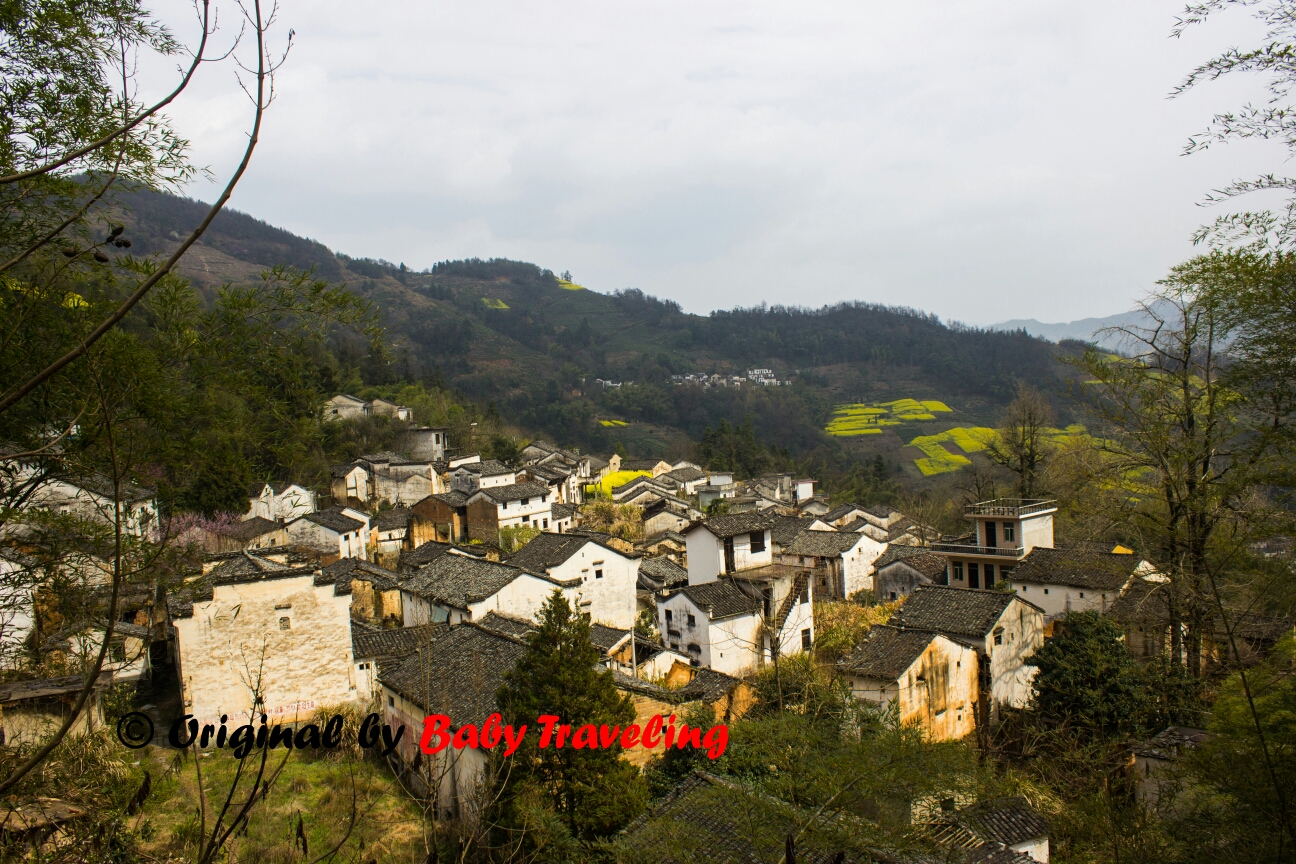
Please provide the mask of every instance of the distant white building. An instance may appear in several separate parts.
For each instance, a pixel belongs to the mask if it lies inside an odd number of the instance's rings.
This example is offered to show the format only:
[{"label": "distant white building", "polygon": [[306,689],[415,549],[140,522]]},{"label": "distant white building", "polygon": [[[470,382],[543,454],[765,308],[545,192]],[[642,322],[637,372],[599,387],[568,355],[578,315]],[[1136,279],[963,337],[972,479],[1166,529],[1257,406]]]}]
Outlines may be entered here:
[{"label": "distant white building", "polygon": [[241,518],[245,520],[260,518],[272,521],[288,521],[316,510],[316,500],[314,492],[298,484],[289,482],[259,482],[252,485],[249,490],[249,509]]}]

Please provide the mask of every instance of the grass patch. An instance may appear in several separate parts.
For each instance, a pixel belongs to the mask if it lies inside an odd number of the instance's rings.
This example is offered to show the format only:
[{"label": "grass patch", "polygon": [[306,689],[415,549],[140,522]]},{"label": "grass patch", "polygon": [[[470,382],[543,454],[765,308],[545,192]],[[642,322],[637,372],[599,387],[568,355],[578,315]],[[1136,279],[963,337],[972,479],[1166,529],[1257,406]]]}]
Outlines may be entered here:
[{"label": "grass patch", "polygon": [[506,309],[510,308],[503,300],[496,298],[491,298],[483,297],[482,300],[487,308],[498,309]]},{"label": "grass patch", "polygon": [[624,427],[627,425],[626,421],[611,419],[603,419],[599,421],[601,426],[606,427]]},{"label": "grass patch", "polygon": [[588,290],[585,287],[569,281],[561,279],[557,279],[558,283],[561,288],[565,290],[576,291]]}]

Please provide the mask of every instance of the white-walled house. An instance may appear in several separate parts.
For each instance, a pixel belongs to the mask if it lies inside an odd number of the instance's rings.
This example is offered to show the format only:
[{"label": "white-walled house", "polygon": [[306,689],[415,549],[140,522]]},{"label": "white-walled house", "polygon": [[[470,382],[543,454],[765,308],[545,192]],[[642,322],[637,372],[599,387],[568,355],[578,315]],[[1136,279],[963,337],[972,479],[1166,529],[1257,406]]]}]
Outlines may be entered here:
[{"label": "white-walled house", "polygon": [[366,558],[369,528],[369,516],[351,508],[330,508],[324,510],[306,514],[288,523],[285,527],[291,543],[311,547],[327,554],[336,554],[342,558]]},{"label": "white-walled house", "polygon": [[448,471],[448,479],[450,487],[470,494],[480,489],[510,485],[517,482],[517,471],[496,460],[481,460],[479,456],[472,460],[452,464]]},{"label": "white-walled house", "polygon": [[833,531],[803,530],[780,553],[782,563],[813,568],[812,578],[816,595],[822,599],[847,599],[861,592],[871,592],[873,588],[873,564],[887,548],[887,542],[880,542],[864,533],[842,533]]},{"label": "white-walled house", "polygon": [[[28,500],[31,507],[110,525],[115,521],[114,512],[119,514],[123,532],[139,538],[158,524],[158,509],[155,491],[129,482],[122,482],[115,493],[111,479],[100,475],[84,478],[53,477],[41,482],[34,490]],[[20,471],[20,480],[28,472]],[[114,508],[114,494],[117,495],[117,504]]]},{"label": "white-walled house", "polygon": [[774,564],[771,531],[778,517],[768,511],[754,511],[742,514],[713,517],[693,524],[682,532],[686,539],[691,584],[703,584],[717,579],[722,575]]},{"label": "white-walled house", "polygon": [[288,724],[312,714],[317,708],[338,704],[358,698],[353,672],[349,595],[330,578],[312,569],[291,568],[245,552],[225,561],[199,579],[181,588],[168,599],[168,607],[176,635],[177,664],[183,692],[184,710],[205,723],[219,724],[220,715],[227,714],[234,725],[245,722],[254,709],[252,683],[259,679],[262,703],[255,713],[267,712],[271,722]]},{"label": "white-walled house", "polygon": [[552,518],[552,503],[549,491],[545,485],[537,483],[515,483],[481,488],[468,497],[466,507],[468,537],[474,539],[497,544],[500,529],[521,526],[533,527],[541,531],[549,531]]},{"label": "white-walled house", "polygon": [[634,626],[636,615],[636,594],[640,556],[621,552],[595,538],[582,535],[546,533],[536,537],[508,559],[508,564],[564,584],[579,580],[578,611],[590,615],[591,622],[625,630]]},{"label": "white-walled house", "polygon": [[977,591],[941,586],[927,585],[916,588],[890,620],[889,625],[905,629],[938,633],[974,649],[979,654],[980,672],[979,693],[994,718],[1002,706],[1024,708],[1031,699],[1035,669],[1023,662],[1042,646],[1044,639],[1044,615],[1039,607],[1011,592]]},{"label": "white-walled house", "polygon": [[1013,589],[1021,596],[1041,608],[1047,624],[1072,612],[1095,611],[1105,613],[1134,578],[1154,571],[1152,565],[1131,554],[1119,554],[1080,548],[1059,549],[1036,547],[1024,557],[1008,578]]},{"label": "white-walled house", "polygon": [[480,621],[489,611],[515,617],[533,619],[555,589],[560,590],[574,608],[582,608],[578,592],[582,584],[578,578],[563,582],[506,564],[450,552],[427,564],[401,583],[402,605],[405,627],[446,622],[452,625],[472,621]]},{"label": "white-walled house", "polygon": [[343,504],[353,499],[365,502],[369,500],[370,494],[369,472],[359,463],[347,463],[331,466],[331,493],[334,500]]},{"label": "white-walled house", "polygon": [[316,500],[314,492],[298,484],[289,482],[258,482],[251,486],[249,492],[249,510],[241,518],[245,520],[260,518],[272,521],[288,521],[316,510]]},{"label": "white-walled house", "polygon": [[657,601],[658,627],[666,644],[673,650],[686,654],[694,665],[710,668],[729,675],[740,676],[760,668],[772,659],[772,651],[776,639],[781,656],[811,649],[814,637],[810,589],[807,584],[800,593],[786,598],[783,604],[775,605],[766,601],[760,585],[729,578],[661,593]]}]

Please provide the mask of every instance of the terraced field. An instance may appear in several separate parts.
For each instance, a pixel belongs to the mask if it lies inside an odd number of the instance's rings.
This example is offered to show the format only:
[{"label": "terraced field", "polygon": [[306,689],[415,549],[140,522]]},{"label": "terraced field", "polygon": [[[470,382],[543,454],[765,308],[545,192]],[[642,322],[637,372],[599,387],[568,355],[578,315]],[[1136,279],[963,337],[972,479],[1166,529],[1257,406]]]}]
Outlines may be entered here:
[{"label": "terraced field", "polygon": [[[956,471],[972,463],[967,454],[981,452],[999,436],[997,431],[987,427],[956,427],[937,434],[916,437],[908,443],[925,454],[913,460],[919,471],[926,477]],[[1075,424],[1062,429],[1052,428],[1045,430],[1046,435],[1055,445],[1064,446],[1088,439],[1087,431],[1083,425]],[[952,444],[963,453],[952,452],[947,444]]]},{"label": "terraced field", "polygon": [[621,471],[610,474],[597,484],[586,485],[585,490],[587,494],[597,489],[606,495],[610,495],[612,489],[623,485],[640,476],[652,477],[651,472],[639,471]]},{"label": "terraced field", "polygon": [[906,398],[889,402],[867,404],[859,403],[840,405],[835,408],[833,418],[825,429],[828,433],[837,437],[853,437],[861,435],[880,434],[887,427],[899,426],[911,422],[937,420],[936,414],[952,412],[950,408],[938,400],[917,400]]}]

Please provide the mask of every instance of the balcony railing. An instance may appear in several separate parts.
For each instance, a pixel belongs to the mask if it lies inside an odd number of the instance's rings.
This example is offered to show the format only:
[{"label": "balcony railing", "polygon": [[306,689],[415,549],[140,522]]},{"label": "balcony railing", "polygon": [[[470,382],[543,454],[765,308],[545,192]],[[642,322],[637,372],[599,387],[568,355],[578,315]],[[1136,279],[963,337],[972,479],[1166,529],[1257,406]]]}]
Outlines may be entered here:
[{"label": "balcony railing", "polygon": [[1001,498],[969,505],[964,508],[965,516],[992,516],[1012,518],[1019,518],[1056,509],[1056,501],[1041,499],[1013,499]]},{"label": "balcony railing", "polygon": [[998,557],[1018,559],[1024,556],[1025,550],[1021,548],[1007,547],[987,547],[968,544],[934,543],[930,547],[934,552],[972,556]]}]

